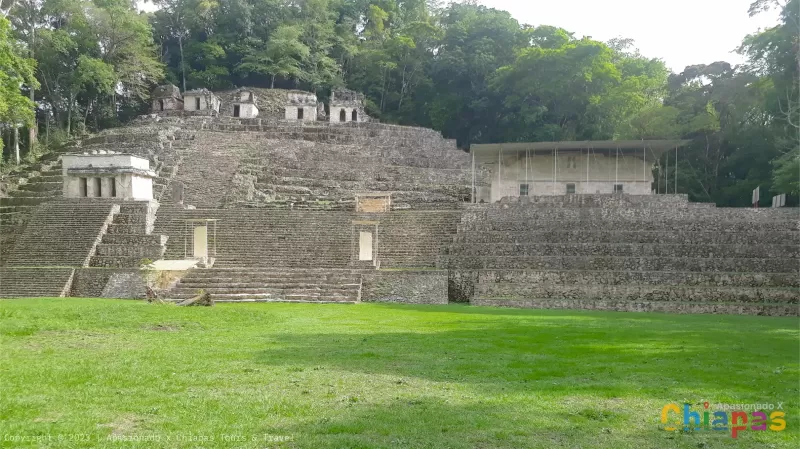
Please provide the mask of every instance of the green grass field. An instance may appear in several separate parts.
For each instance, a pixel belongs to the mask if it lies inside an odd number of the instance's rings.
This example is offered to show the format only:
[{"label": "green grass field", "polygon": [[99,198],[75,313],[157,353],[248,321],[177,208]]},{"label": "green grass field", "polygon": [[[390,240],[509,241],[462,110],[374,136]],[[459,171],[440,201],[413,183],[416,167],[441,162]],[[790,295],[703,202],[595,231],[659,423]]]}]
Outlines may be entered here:
[{"label": "green grass field", "polygon": [[[796,448],[800,442],[800,335],[797,318],[537,311],[445,306],[249,304],[188,308],[131,301],[68,298],[0,301],[0,392],[3,396],[0,423],[3,447],[72,448],[516,448]],[[659,418],[664,404],[691,402],[701,412],[703,403],[783,403],[787,425],[786,431],[744,431],[734,440],[729,432],[663,430]]]}]

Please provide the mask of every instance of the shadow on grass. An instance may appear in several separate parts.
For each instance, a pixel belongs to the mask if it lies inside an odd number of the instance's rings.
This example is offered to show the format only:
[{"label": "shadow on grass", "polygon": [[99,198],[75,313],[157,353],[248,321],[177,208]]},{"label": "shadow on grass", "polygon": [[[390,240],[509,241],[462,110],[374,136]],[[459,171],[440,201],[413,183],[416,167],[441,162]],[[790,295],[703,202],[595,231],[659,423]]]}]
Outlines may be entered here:
[{"label": "shadow on grass", "polygon": [[636,449],[644,447],[697,449],[702,448],[766,447],[778,448],[793,447],[781,439],[786,436],[762,432],[740,435],[739,440],[733,440],[729,434],[705,431],[686,433],[665,431],[655,418],[659,410],[652,410],[646,415],[634,409],[609,407],[599,404],[583,404],[574,409],[560,404],[536,403],[508,403],[489,401],[453,403],[433,398],[397,398],[385,404],[349,404],[332,416],[318,417],[296,426],[280,429],[291,435],[297,448],[331,449],[350,448],[439,448],[443,449],[502,448],[581,448]]},{"label": "shadow on grass", "polygon": [[[326,367],[357,373],[408,376],[436,382],[457,382],[475,385],[495,392],[542,390],[563,392],[589,391],[612,398],[631,391],[645,390],[666,399],[690,389],[707,398],[722,392],[733,397],[762,397],[765,385],[774,385],[778,390],[791,389],[791,381],[784,376],[772,376],[773,370],[788,365],[793,372],[797,370],[798,333],[747,332],[735,323],[724,323],[709,327],[675,326],[673,322],[616,323],[601,319],[597,322],[567,321],[558,316],[515,322],[514,327],[506,320],[487,320],[465,324],[457,330],[422,332],[319,333],[315,334],[270,335],[271,347],[253,355],[257,363],[277,366]],[[720,376],[720,372],[735,373],[735,376]]]}]

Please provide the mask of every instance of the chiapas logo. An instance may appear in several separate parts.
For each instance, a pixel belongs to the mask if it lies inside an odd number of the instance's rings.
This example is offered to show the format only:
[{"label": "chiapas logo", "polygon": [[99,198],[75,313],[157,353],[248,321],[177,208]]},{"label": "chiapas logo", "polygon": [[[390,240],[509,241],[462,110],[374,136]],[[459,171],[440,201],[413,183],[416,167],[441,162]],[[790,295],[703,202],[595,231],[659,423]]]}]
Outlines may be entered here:
[{"label": "chiapas logo", "polygon": [[773,404],[715,404],[712,412],[709,402],[702,403],[704,411],[692,411],[690,404],[685,403],[681,409],[677,404],[671,403],[664,406],[661,411],[661,423],[665,425],[664,430],[669,431],[675,431],[681,427],[685,432],[694,431],[709,431],[730,432],[733,439],[737,438],[742,431],[772,431],[779,432],[785,430],[786,426],[785,414],[783,410],[783,403]]}]

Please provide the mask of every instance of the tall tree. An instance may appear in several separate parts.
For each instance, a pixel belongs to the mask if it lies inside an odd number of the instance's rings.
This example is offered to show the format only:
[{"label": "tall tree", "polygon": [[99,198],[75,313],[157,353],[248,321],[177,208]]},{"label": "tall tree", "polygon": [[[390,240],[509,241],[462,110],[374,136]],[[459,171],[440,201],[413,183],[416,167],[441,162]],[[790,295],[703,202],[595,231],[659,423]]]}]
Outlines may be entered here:
[{"label": "tall tree", "polygon": [[[34,76],[35,62],[23,56],[23,51],[11,37],[11,29],[9,21],[4,17],[0,17],[0,123],[13,128],[16,135],[15,146],[16,146],[15,159],[18,164],[20,160],[18,144],[18,129],[19,125],[32,126],[34,121],[33,104],[29,97],[22,95],[20,88],[24,85],[34,88],[38,85]],[[3,143],[0,138],[0,154],[2,154]]]}]

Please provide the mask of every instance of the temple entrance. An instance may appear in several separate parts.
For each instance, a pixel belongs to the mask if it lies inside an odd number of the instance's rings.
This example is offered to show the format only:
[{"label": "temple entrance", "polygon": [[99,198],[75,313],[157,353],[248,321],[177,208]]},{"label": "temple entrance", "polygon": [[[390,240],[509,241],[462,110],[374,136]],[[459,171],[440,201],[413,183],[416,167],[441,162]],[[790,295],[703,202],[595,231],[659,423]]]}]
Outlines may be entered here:
[{"label": "temple entrance", "polygon": [[233,114],[234,117],[240,117],[240,105],[234,105]]},{"label": "temple entrance", "polygon": [[208,242],[207,238],[208,230],[207,226],[195,226],[193,232],[193,257],[199,259],[204,259],[208,257]]},{"label": "temple entrance", "polygon": [[373,234],[370,232],[364,232],[360,232],[359,247],[359,261],[373,261]]},{"label": "temple entrance", "polygon": [[347,117],[346,112],[343,108],[340,112],[340,122],[346,122]]}]

